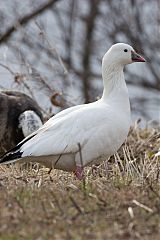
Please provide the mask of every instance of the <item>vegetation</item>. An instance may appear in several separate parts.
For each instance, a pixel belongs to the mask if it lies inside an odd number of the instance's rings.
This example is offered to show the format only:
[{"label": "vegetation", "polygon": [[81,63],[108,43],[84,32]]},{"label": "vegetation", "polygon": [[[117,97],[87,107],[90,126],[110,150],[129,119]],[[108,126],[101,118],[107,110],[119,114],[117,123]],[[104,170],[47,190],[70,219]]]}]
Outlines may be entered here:
[{"label": "vegetation", "polygon": [[9,166],[0,165],[0,209],[0,240],[16,240],[22,239],[28,240],[73,239],[77,240],[86,239],[124,239],[142,239],[147,240],[151,239],[158,240],[160,232],[160,190],[159,186],[160,180],[160,167],[159,158],[154,156],[160,144],[160,133],[154,129],[149,129],[141,130],[135,127],[131,129],[127,142],[121,148],[118,153],[107,162],[99,166],[91,167],[87,167],[85,171],[86,179],[82,182],[78,181],[72,173],[67,173],[53,169],[49,174],[48,169],[35,165],[27,169],[17,164]]}]

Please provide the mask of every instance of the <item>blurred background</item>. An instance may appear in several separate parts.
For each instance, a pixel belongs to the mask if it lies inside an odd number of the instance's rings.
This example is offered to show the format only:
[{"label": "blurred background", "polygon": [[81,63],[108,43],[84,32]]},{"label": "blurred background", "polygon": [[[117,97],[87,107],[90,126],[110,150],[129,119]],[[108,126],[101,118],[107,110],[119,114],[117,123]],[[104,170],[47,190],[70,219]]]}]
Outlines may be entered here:
[{"label": "blurred background", "polygon": [[24,92],[36,100],[41,107],[47,117],[69,106],[94,101],[101,96],[103,88],[101,77],[101,60],[104,54],[113,43],[120,42],[128,43],[133,46],[135,50],[143,55],[147,60],[146,64],[136,63],[130,65],[125,68],[125,77],[128,85],[131,102],[133,121],[139,117],[145,121],[160,120],[160,1],[156,0],[152,1],[148,0],[42,0],[29,0],[25,1],[17,0],[1,0],[0,17],[0,89],[12,89]]}]

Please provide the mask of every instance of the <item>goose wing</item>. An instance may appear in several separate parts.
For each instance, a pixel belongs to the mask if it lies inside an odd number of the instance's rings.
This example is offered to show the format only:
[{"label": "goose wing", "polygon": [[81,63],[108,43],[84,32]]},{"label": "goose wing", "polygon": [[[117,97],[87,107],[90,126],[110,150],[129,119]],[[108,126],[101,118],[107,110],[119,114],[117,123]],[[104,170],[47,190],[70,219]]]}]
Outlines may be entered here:
[{"label": "goose wing", "polygon": [[55,155],[69,153],[76,153],[78,150],[78,143],[80,143],[82,147],[88,142],[94,131],[98,131],[98,127],[99,125],[104,127],[104,119],[105,115],[104,113],[104,109],[98,107],[94,107],[94,105],[88,105],[90,106],[85,105],[85,106],[78,108],[73,111],[68,112],[68,114],[61,114],[61,116],[51,118],[47,123],[43,125],[31,139],[27,141],[21,146],[20,151],[23,152],[22,157],[27,156]]}]

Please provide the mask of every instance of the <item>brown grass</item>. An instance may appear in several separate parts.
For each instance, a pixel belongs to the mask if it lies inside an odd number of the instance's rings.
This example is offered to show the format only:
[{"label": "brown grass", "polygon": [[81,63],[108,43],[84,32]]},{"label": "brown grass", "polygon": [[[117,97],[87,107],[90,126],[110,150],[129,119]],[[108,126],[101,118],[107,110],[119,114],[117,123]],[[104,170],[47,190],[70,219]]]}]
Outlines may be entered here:
[{"label": "brown grass", "polygon": [[151,239],[158,240],[160,235],[160,190],[159,186],[160,182],[160,158],[154,156],[160,145],[160,135],[157,130],[153,129],[147,130],[141,130],[133,128],[130,132],[127,142],[121,148],[117,154],[111,158],[108,162],[96,167],[88,167],[85,171],[86,177],[85,186],[79,181],[75,179],[74,175],[53,169],[48,175],[48,169],[36,167],[21,170],[19,165],[5,166],[0,166],[0,240],[17,240],[21,239],[26,240],[48,240],[53,239],[57,240],[70,239],[80,240],[91,239],[112,239],[110,240],[118,239],[122,240],[129,239],[133,240],[138,239],[150,240]]}]

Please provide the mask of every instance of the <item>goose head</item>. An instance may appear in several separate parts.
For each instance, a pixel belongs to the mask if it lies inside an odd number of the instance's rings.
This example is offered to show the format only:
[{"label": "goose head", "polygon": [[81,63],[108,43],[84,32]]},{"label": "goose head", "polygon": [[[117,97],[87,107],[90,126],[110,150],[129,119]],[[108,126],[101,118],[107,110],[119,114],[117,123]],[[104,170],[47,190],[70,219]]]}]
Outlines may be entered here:
[{"label": "goose head", "polygon": [[111,47],[104,56],[103,59],[103,63],[109,64],[120,65],[122,66],[133,63],[134,62],[145,62],[146,60],[133,49],[130,45],[122,43],[118,43],[111,46]]}]

